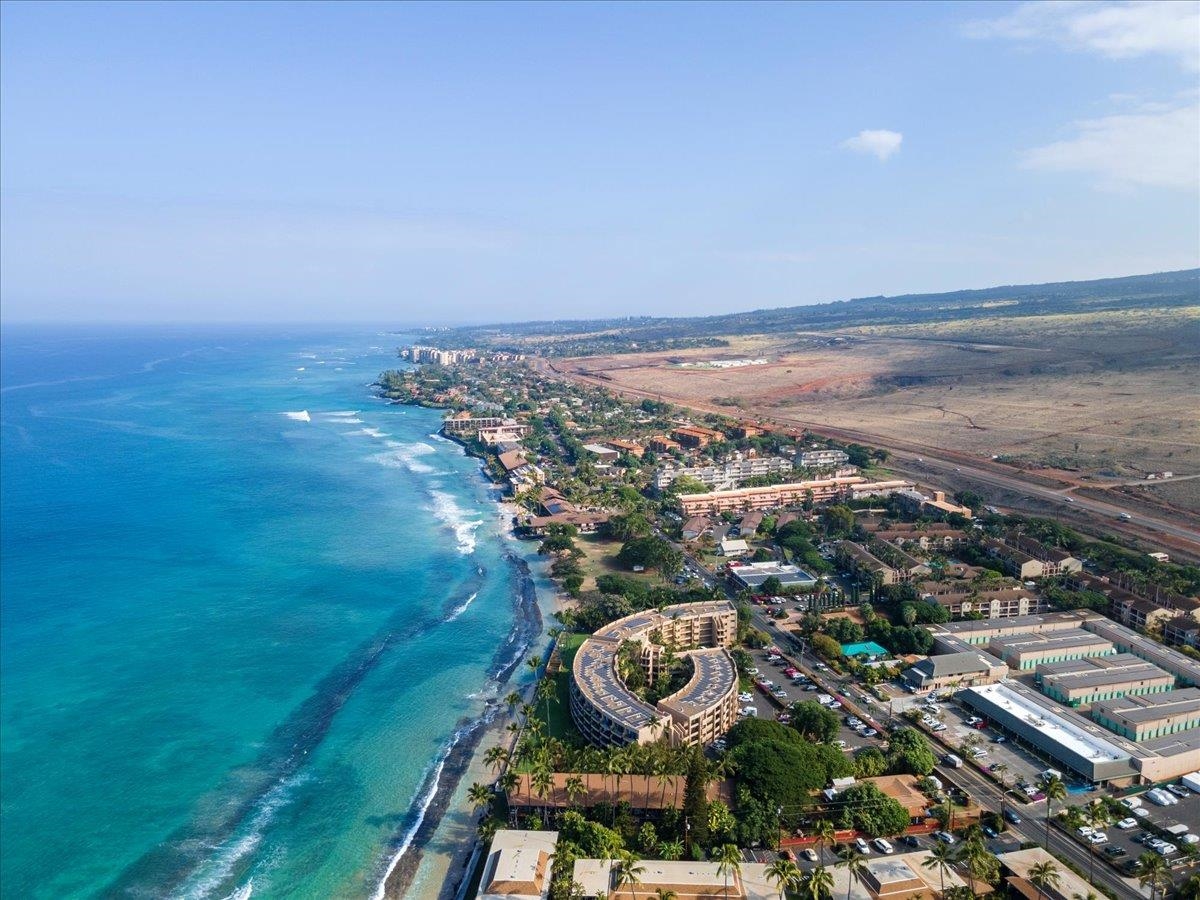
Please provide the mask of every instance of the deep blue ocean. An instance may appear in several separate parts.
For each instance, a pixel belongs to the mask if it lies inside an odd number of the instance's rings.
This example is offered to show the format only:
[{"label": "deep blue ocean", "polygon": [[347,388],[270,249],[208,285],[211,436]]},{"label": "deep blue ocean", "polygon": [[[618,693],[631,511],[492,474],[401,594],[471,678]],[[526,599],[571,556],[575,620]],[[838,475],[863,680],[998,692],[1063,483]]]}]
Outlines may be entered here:
[{"label": "deep blue ocean", "polygon": [[403,337],[379,331],[4,328],[0,433],[0,821],[3,897],[369,897],[415,829],[436,763],[456,733],[502,691],[493,677],[507,662],[525,655],[526,636],[516,636],[519,568],[492,490],[458,446],[435,437],[440,412],[386,404],[372,397],[369,383],[395,360]]}]

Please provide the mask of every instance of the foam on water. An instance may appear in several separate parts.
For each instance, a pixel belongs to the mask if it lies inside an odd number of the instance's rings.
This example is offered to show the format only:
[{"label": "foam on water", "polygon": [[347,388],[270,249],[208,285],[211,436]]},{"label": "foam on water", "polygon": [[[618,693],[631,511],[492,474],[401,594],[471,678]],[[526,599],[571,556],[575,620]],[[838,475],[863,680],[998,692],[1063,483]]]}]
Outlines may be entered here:
[{"label": "foam on water", "polygon": [[430,491],[433,502],[431,510],[440,521],[454,532],[459,552],[463,555],[469,555],[475,551],[476,545],[475,531],[484,523],[479,519],[470,519],[467,514],[458,504],[451,494],[435,489]]},{"label": "foam on water", "polygon": [[459,618],[469,607],[471,603],[475,600],[478,595],[478,590],[469,595],[464,602],[451,611],[444,622],[452,622]]},{"label": "foam on water", "polygon": [[302,410],[298,411],[289,411],[282,413],[286,418],[296,421],[311,422],[311,416],[307,410]]},{"label": "foam on water", "polygon": [[[420,458],[437,452],[436,448],[422,442],[408,443],[390,440],[385,443],[390,449],[382,453],[373,455],[371,459],[381,465],[396,468],[403,468],[415,474],[435,474],[437,470],[429,464],[422,462]],[[372,435],[378,437],[386,437],[381,433]],[[363,433],[369,433],[367,429],[363,429]]]}]

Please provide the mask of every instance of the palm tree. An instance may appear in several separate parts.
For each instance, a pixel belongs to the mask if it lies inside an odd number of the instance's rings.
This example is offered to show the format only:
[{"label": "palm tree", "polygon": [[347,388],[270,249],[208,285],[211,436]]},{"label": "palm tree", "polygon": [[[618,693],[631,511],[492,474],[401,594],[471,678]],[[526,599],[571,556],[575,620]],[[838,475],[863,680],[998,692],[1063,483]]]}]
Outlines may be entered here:
[{"label": "palm tree", "polygon": [[550,720],[550,702],[557,699],[557,690],[555,682],[548,678],[544,678],[538,682],[535,694],[537,698],[545,702],[545,720],[548,727]]},{"label": "palm tree", "polygon": [[1193,873],[1179,887],[1176,892],[1176,896],[1177,900],[1200,900],[1200,873]]},{"label": "palm tree", "polygon": [[831,897],[833,884],[833,876],[823,865],[819,865],[807,873],[801,880],[801,894],[804,900],[827,900]]},{"label": "palm tree", "polygon": [[[544,801],[550,797],[553,787],[553,777],[549,768],[543,765],[538,765],[534,770],[531,777],[531,782],[534,794]],[[548,807],[543,804],[543,824],[548,819]]]},{"label": "palm tree", "polygon": [[677,840],[662,842],[659,847],[659,854],[665,860],[678,860],[683,856],[684,848],[682,841]]},{"label": "palm tree", "polygon": [[840,862],[836,864],[838,868],[846,868],[848,876],[847,900],[849,900],[853,885],[856,880],[863,882],[868,870],[865,861],[866,857],[852,845],[848,844],[837,852]]},{"label": "palm tree", "polygon": [[1163,887],[1170,881],[1169,869],[1163,857],[1154,852],[1145,852],[1138,858],[1138,874],[1139,884],[1144,887],[1149,886],[1151,890],[1151,900],[1155,897],[1158,888]]},{"label": "palm tree", "polygon": [[802,874],[795,862],[789,859],[778,858],[766,870],[766,877],[775,882],[778,888],[780,900],[785,900],[786,891],[798,882]]},{"label": "palm tree", "polygon": [[511,794],[519,782],[519,776],[510,768],[500,775],[496,782],[506,794]]},{"label": "palm tree", "polygon": [[945,875],[950,870],[952,862],[956,860],[956,855],[949,845],[939,841],[935,844],[928,858],[921,864],[927,868],[937,870],[940,876],[941,895],[945,895],[945,887],[944,883]]},{"label": "palm tree", "polygon": [[818,821],[814,831],[818,844],[821,857],[821,865],[823,866],[825,862],[824,852],[827,847],[832,845],[836,836],[836,831],[835,827],[831,821],[827,819],[822,819]]},{"label": "palm tree", "polygon": [[541,659],[536,656],[530,656],[525,663],[535,677],[541,666]]},{"label": "palm tree", "polygon": [[509,707],[510,715],[514,714],[517,708],[522,702],[522,696],[519,692],[514,690],[509,693],[504,699],[505,704]]},{"label": "palm tree", "polygon": [[1048,861],[1034,864],[1029,868],[1027,878],[1029,882],[1038,888],[1038,900],[1041,900],[1045,887],[1056,888],[1060,881],[1060,873],[1054,862]]},{"label": "palm tree", "polygon": [[1072,895],[1072,900],[1101,900],[1096,893],[1092,891],[1089,891],[1085,894],[1076,893]]},{"label": "palm tree", "polygon": [[655,896],[656,900],[678,900],[678,894],[674,890],[660,888],[655,890]]},{"label": "palm tree", "polygon": [[617,890],[624,886],[629,885],[636,900],[636,885],[640,883],[641,877],[646,871],[645,867],[640,864],[640,860],[634,853],[624,852],[617,858],[612,867],[612,872]]},{"label": "palm tree", "polygon": [[[1112,816],[1104,800],[1097,799],[1088,805],[1086,815],[1088,823],[1094,828],[1101,830],[1112,822]],[[1089,882],[1094,882],[1095,859],[1097,854],[1094,846],[1089,845]]]},{"label": "palm tree", "polygon": [[572,774],[566,779],[565,786],[565,790],[568,801],[570,805],[574,806],[579,798],[588,793],[583,778],[576,774]]},{"label": "palm tree", "polygon": [[488,748],[484,755],[484,761],[488,765],[496,772],[509,761],[509,751],[502,746],[496,745]]},{"label": "palm tree", "polygon": [[992,772],[998,776],[1001,782],[1002,787],[1007,788],[1006,774],[1009,770],[1008,764],[1003,763],[997,763],[992,768]]},{"label": "palm tree", "polygon": [[741,855],[739,850],[734,844],[726,843],[720,847],[717,853],[718,871],[724,878],[724,894],[727,899],[729,895],[729,877],[732,872],[736,876],[741,872]]},{"label": "palm tree", "polygon": [[1056,776],[1051,776],[1046,780],[1043,790],[1046,796],[1047,807],[1044,849],[1048,852],[1048,845],[1052,814],[1052,804],[1066,799],[1067,793],[1066,788],[1061,779]]},{"label": "palm tree", "polygon": [[474,809],[490,808],[494,798],[494,793],[489,787],[483,784],[476,782],[471,785],[468,791],[468,799]]}]

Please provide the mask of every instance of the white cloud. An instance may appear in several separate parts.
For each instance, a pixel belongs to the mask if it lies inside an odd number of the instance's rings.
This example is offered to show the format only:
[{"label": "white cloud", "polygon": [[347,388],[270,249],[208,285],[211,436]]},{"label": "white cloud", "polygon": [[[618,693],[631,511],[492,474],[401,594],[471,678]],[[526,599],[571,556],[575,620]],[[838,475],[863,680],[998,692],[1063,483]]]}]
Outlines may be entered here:
[{"label": "white cloud", "polygon": [[1074,122],[1075,135],[1071,138],[1026,151],[1022,161],[1023,168],[1051,171],[1090,173],[1099,177],[1101,187],[1122,189],[1134,186],[1147,186],[1194,190],[1200,187],[1200,104],[1194,103],[1161,111],[1146,111],[1113,115]]},{"label": "white cloud", "polygon": [[1196,0],[1158,0],[1122,2],[1091,2],[1087,0],[1044,0],[1023,3],[1011,13],[999,18],[969,22],[964,29],[968,36],[979,38],[1000,38],[1028,41],[1049,41],[1070,49],[1094,52],[1112,59],[1127,59],[1157,54],[1174,58],[1187,70],[1200,70],[1200,2]]},{"label": "white cloud", "polygon": [[903,138],[901,133],[884,129],[860,131],[857,135],[842,142],[841,147],[857,152],[876,156],[879,160],[884,161],[900,149]]}]

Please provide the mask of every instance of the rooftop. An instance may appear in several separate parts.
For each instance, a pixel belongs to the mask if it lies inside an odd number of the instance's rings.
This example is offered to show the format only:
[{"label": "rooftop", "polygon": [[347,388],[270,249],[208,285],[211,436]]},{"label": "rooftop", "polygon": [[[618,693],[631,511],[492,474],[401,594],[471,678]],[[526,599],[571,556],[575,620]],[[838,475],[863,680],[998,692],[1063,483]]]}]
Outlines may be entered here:
[{"label": "rooftop", "polygon": [[1127,696],[1099,702],[1093,708],[1094,713],[1103,713],[1110,718],[1124,721],[1133,724],[1152,722],[1171,716],[1200,712],[1200,688],[1186,688],[1161,693],[1135,696]]},{"label": "rooftop", "polygon": [[1174,679],[1173,675],[1130,653],[1119,653],[1114,655],[1100,656],[1038,665],[1036,671],[1043,685],[1054,685],[1068,690],[1121,684],[1150,679]]},{"label": "rooftop", "polygon": [[1112,644],[1104,638],[1082,629],[1073,628],[1045,633],[1022,633],[993,637],[990,642],[990,647],[1001,656],[1011,652],[1022,653],[1043,651],[1050,652],[1101,646],[1108,651],[1112,651]]},{"label": "rooftop", "polygon": [[1078,756],[1095,762],[1116,761],[1128,758],[1132,755],[1107,738],[1087,732],[1083,727],[1038,701],[1037,695],[1008,684],[1000,683],[966,689],[963,693],[979,697],[1010,714]]},{"label": "rooftop", "polygon": [[726,695],[737,682],[736,668],[728,652],[721,648],[693,650],[689,655],[693,662],[693,674],[690,680],[680,691],[665,698],[659,703],[660,707],[669,710],[677,710],[687,716],[693,715],[706,709]]},{"label": "rooftop", "polygon": [[934,678],[985,672],[994,667],[1004,666],[999,660],[977,651],[968,651],[940,655],[930,657],[915,664],[914,668],[930,677]]}]

